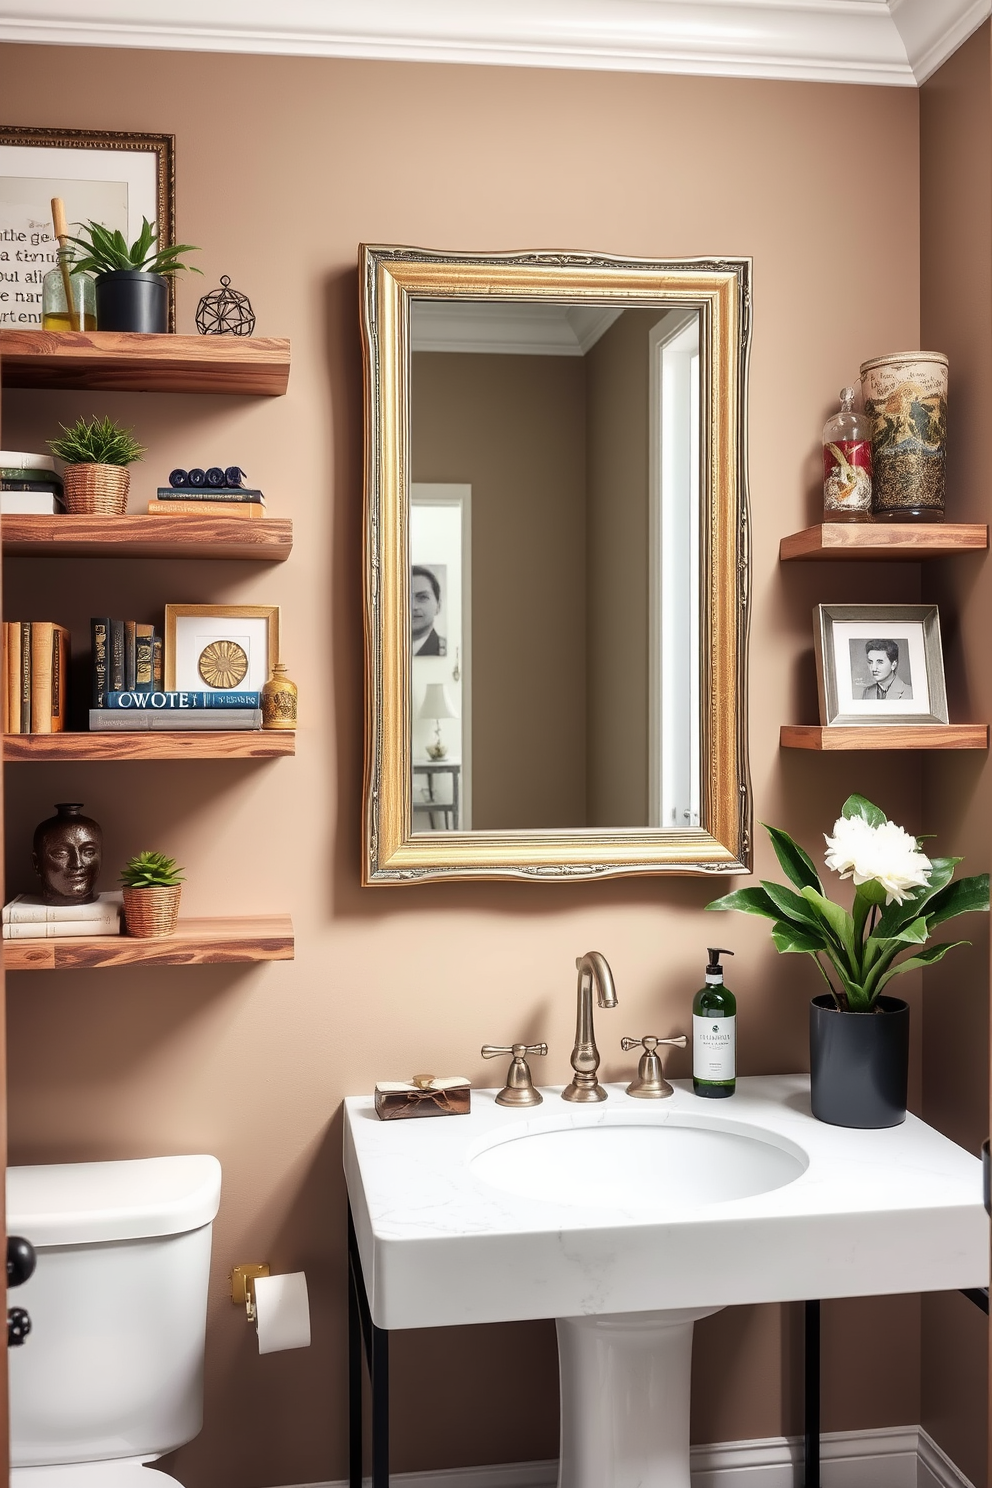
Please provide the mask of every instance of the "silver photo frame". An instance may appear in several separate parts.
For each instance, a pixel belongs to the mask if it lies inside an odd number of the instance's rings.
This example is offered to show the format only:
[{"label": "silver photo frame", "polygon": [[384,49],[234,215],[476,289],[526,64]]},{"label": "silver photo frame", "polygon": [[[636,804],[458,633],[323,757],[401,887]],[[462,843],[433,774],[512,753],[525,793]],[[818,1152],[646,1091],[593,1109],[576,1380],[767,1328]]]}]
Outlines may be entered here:
[{"label": "silver photo frame", "polygon": [[820,604],[813,609],[813,621],[821,726],[945,725],[949,723],[938,610],[936,606],[920,604]]}]

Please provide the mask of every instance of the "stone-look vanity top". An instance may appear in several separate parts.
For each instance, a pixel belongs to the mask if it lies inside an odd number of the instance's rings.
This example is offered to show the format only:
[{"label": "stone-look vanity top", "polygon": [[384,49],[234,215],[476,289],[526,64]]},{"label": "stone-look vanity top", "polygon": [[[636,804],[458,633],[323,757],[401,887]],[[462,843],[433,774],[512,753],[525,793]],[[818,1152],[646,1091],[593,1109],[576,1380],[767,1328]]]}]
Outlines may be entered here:
[{"label": "stone-look vanity top", "polygon": [[[389,1329],[984,1286],[989,1280],[989,1225],[982,1203],[981,1162],[910,1114],[903,1126],[873,1132],[832,1127],[811,1118],[806,1075],[745,1077],[729,1101],[702,1101],[681,1081],[669,1100],[649,1103],[626,1096],[623,1085],[608,1085],[609,1101],[593,1107],[567,1106],[547,1087],[541,1107],[518,1111],[496,1106],[493,1091],[473,1091],[470,1116],[379,1121],[370,1096],[345,1101],[344,1165],[374,1322]],[[517,1141],[526,1135],[599,1128],[590,1138]]]}]

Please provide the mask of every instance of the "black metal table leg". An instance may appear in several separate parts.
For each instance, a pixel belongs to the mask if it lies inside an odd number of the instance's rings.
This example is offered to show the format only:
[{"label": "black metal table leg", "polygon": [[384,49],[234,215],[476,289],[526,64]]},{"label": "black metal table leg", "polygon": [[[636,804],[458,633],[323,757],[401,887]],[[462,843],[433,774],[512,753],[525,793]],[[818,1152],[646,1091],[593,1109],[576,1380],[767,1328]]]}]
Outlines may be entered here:
[{"label": "black metal table leg", "polygon": [[804,1303],[804,1488],[820,1488],[820,1302],[816,1300]]},{"label": "black metal table leg", "polygon": [[389,1488],[389,1415],[388,1332],[372,1324],[371,1364],[370,1368],[372,1395],[372,1488]]},{"label": "black metal table leg", "polygon": [[349,1217],[348,1298],[348,1379],[349,1401],[349,1488],[362,1488],[363,1468],[362,1439],[362,1383],[363,1351],[359,1302],[356,1279],[351,1258],[351,1226]]},{"label": "black metal table leg", "polygon": [[389,1413],[388,1330],[378,1328],[372,1320],[350,1204],[348,1213],[349,1328],[349,1488],[362,1488],[362,1359],[363,1347],[371,1384],[372,1408],[371,1479],[373,1488],[389,1488]]}]

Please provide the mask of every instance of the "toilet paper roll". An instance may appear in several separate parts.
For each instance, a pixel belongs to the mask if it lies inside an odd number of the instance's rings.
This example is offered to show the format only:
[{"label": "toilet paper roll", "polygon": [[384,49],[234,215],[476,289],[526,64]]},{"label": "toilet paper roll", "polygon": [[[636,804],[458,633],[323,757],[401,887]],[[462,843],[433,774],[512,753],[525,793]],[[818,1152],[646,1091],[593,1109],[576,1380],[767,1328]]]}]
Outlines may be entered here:
[{"label": "toilet paper roll", "polygon": [[311,1336],[308,1291],[305,1272],[259,1277],[254,1282],[259,1354],[310,1346]]}]

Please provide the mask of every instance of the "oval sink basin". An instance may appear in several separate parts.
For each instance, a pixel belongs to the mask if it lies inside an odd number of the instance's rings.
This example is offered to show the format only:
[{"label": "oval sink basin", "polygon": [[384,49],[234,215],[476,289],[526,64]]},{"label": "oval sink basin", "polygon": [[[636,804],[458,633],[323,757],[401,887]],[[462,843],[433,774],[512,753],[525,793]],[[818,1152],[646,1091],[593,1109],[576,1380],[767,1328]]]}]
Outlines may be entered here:
[{"label": "oval sink basin", "polygon": [[808,1161],[801,1149],[725,1123],[694,1123],[669,1119],[654,1123],[619,1120],[527,1130],[478,1152],[469,1162],[473,1175],[495,1187],[526,1198],[566,1205],[655,1212],[724,1203],[781,1188],[803,1175]]}]

